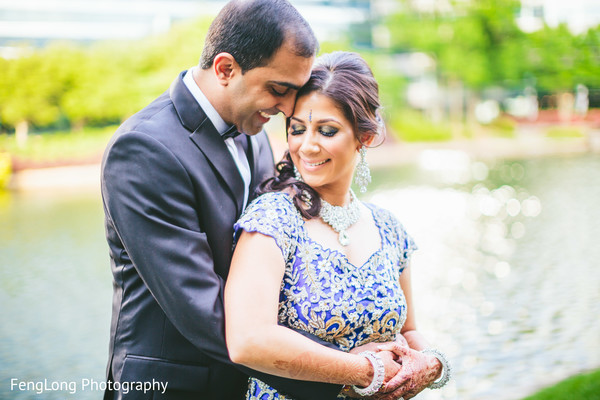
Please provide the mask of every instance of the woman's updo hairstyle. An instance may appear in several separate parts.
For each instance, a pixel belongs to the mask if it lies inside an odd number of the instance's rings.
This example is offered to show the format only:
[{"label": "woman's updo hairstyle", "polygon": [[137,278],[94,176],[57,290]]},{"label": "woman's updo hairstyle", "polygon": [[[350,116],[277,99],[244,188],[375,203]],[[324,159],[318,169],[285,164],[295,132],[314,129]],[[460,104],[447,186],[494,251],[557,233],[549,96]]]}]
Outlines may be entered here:
[{"label": "woman's updo hairstyle", "polygon": [[[380,106],[377,83],[369,66],[359,54],[352,52],[345,52],[337,51],[319,57],[316,61],[309,80],[298,92],[297,98],[316,92],[329,98],[337,105],[352,126],[355,137],[360,143],[369,143],[372,137],[379,136],[383,139],[384,133],[384,124],[380,114]],[[295,205],[304,218],[310,219],[319,215],[321,204],[320,198],[317,192],[307,184],[296,179],[293,165],[289,152],[285,152],[283,159],[276,165],[277,175],[265,181],[259,188],[259,194],[269,192],[280,191],[291,188],[294,194],[293,199]],[[289,128],[289,117],[286,122],[286,128]]]}]

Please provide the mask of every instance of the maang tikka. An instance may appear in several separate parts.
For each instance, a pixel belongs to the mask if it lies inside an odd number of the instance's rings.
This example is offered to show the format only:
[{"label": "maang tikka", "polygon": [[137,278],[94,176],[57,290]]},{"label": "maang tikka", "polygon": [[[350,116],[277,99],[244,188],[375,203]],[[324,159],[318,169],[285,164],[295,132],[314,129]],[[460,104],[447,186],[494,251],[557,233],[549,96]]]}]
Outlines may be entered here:
[{"label": "maang tikka", "polygon": [[359,149],[360,159],[356,167],[354,181],[357,186],[358,186],[361,193],[365,193],[367,189],[367,185],[371,182],[371,176],[367,161],[366,160],[366,153],[367,149],[364,145]]}]

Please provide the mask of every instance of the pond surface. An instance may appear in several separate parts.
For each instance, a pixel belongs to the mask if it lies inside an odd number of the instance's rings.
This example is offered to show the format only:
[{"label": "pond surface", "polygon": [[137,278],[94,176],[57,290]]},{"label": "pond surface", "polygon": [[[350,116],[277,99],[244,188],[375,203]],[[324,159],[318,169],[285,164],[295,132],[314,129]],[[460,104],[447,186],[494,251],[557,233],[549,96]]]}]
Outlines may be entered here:
[{"label": "pond surface", "polygon": [[[600,246],[600,156],[584,156],[487,163],[472,161],[466,155],[452,151],[432,151],[424,153],[417,164],[374,172],[374,182],[364,199],[393,210],[420,247],[413,257],[413,287],[419,329],[454,362],[454,379],[443,390],[422,392],[416,399],[516,400],[538,388],[578,372],[600,367]],[[101,399],[101,391],[82,383],[103,380],[107,355],[112,289],[99,194],[57,194],[38,192],[0,194],[0,389],[0,398]],[[18,390],[18,385],[29,382],[29,390]]]}]

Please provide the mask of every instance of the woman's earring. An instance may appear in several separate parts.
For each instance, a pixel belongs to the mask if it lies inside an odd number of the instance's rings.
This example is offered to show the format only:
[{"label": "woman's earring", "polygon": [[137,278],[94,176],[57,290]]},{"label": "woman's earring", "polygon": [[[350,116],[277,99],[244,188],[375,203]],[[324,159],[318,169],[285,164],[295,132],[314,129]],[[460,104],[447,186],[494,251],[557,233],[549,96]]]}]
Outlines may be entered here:
[{"label": "woman's earring", "polygon": [[367,148],[364,146],[362,146],[359,151],[360,155],[360,159],[356,167],[354,181],[359,188],[360,193],[365,193],[367,189],[367,185],[371,182],[371,176],[367,161],[366,160],[366,154]]}]

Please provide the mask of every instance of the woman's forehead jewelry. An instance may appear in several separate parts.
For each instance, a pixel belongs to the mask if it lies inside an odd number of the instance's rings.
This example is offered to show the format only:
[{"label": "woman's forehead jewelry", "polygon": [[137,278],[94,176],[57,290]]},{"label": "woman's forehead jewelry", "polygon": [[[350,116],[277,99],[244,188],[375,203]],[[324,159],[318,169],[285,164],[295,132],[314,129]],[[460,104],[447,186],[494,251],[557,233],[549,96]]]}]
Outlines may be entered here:
[{"label": "woman's forehead jewelry", "polygon": [[310,109],[309,114],[309,119],[308,117],[309,122],[312,122],[312,109]]}]

